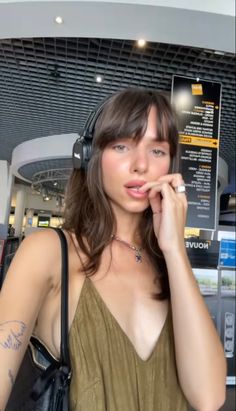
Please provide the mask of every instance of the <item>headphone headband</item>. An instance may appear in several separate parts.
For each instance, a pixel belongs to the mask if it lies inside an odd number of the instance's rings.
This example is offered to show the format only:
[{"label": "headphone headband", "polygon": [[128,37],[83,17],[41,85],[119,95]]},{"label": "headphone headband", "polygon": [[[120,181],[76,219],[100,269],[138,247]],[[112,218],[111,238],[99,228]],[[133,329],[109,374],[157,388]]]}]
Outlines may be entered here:
[{"label": "headphone headband", "polygon": [[87,165],[91,157],[92,147],[92,142],[96,123],[105,105],[112,96],[109,96],[95,107],[89,114],[84,127],[78,138],[74,144],[73,149],[72,155],[73,167],[76,169],[82,169],[87,170]]},{"label": "headphone headband", "polygon": [[91,111],[87,120],[84,128],[82,134],[83,138],[85,138],[92,139],[93,137],[95,126],[98,119],[104,107],[108,100],[108,98],[106,98],[106,99],[102,101],[103,102],[96,106],[96,108]]}]

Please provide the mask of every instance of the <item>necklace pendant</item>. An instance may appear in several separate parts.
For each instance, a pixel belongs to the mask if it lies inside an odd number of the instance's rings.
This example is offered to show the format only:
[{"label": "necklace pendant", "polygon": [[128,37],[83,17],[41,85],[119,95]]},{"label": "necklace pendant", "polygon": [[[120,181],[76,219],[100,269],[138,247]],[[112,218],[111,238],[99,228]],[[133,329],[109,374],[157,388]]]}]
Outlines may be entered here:
[{"label": "necklace pendant", "polygon": [[142,247],[139,248],[121,239],[113,234],[111,237],[113,239],[120,242],[131,249],[135,252],[135,260],[137,263],[141,263],[142,261],[142,256],[141,251],[142,253]]},{"label": "necklace pendant", "polygon": [[136,253],[135,255],[135,259],[137,263],[141,263],[142,261],[142,257],[140,253]]}]

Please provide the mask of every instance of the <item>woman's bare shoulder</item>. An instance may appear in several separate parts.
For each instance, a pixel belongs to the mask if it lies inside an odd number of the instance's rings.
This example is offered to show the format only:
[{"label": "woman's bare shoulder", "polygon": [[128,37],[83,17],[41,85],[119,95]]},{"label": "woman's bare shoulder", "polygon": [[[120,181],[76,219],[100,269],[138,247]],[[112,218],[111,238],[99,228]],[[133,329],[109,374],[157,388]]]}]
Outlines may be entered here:
[{"label": "woman's bare shoulder", "polygon": [[43,245],[46,240],[47,244],[53,242],[53,240],[58,236],[55,230],[51,228],[44,228],[42,229],[36,230],[27,235],[21,244],[25,244],[26,242],[29,244],[37,243],[37,245],[40,241],[42,244]]},{"label": "woman's bare shoulder", "polygon": [[40,229],[31,233],[25,237],[26,238],[22,241],[21,246],[24,250],[30,249],[40,253],[40,252],[44,252],[49,246],[51,250],[56,249],[58,246],[58,242],[59,242],[57,233],[52,229],[48,228],[46,229]]},{"label": "woman's bare shoulder", "polygon": [[60,257],[60,241],[58,236],[56,232],[52,229],[45,229],[43,230],[36,231],[26,236],[19,246],[11,264],[9,269],[10,273],[9,274],[13,271],[22,274],[20,275],[28,274],[32,277],[34,273],[47,278],[48,280],[53,274],[53,268]]}]

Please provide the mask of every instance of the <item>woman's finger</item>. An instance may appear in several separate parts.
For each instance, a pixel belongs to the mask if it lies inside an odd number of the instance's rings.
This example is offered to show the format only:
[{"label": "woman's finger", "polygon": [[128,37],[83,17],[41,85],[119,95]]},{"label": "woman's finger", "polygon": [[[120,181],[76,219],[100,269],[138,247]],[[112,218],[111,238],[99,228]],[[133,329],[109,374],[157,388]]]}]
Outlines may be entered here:
[{"label": "woman's finger", "polygon": [[177,190],[177,187],[181,187],[184,186],[184,181],[181,174],[168,174],[163,176],[162,176],[155,181],[149,182],[143,185],[139,190],[141,192],[145,192],[151,189],[157,185],[165,183],[168,183],[172,188]]},{"label": "woman's finger", "polygon": [[184,185],[184,180],[181,174],[180,173],[176,173],[174,174],[169,174],[161,176],[157,181],[158,183],[162,183],[164,182],[168,183],[174,188],[175,188],[181,185]]}]

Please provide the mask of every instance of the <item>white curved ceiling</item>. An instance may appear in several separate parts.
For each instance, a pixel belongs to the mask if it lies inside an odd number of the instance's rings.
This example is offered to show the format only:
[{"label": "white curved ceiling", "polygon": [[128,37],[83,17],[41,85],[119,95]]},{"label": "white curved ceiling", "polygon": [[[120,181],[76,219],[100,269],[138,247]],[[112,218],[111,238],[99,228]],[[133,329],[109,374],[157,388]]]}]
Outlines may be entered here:
[{"label": "white curved ceiling", "polygon": [[[101,1],[97,0],[77,1],[38,1],[34,0],[28,1],[6,1],[0,0],[0,38],[54,36],[52,37],[92,37],[126,39],[133,39],[144,37],[148,40],[176,44],[188,45],[230,52],[235,51],[234,27],[235,4],[233,0],[224,1],[220,0],[209,1],[197,0],[172,0],[164,1],[157,0]],[[54,23],[54,17],[60,14],[64,19],[65,23],[59,26]]]}]

